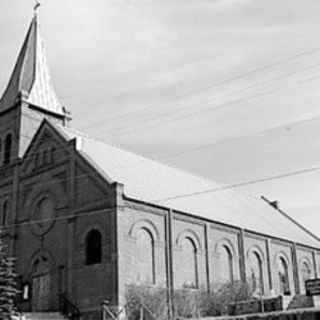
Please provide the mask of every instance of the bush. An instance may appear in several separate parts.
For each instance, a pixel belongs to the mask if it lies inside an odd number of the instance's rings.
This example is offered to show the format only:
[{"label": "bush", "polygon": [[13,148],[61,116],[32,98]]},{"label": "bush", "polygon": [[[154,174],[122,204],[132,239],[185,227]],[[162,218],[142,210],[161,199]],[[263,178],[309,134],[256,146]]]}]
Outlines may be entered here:
[{"label": "bush", "polygon": [[[212,289],[210,293],[203,289],[198,290],[188,289],[174,290],[173,297],[174,313],[176,317],[187,318],[192,318],[224,315],[228,313],[228,307],[234,305],[240,301],[248,300],[252,298],[252,294],[248,285],[239,281],[238,282],[226,283]],[[127,312],[129,316],[129,320],[136,320],[140,319],[141,305],[143,308],[144,315],[143,320],[164,320],[168,319],[168,310],[169,312],[167,293],[167,289],[147,286],[143,285],[128,285],[126,292],[126,298],[128,306]]]},{"label": "bush", "polygon": [[195,318],[199,316],[200,314],[200,308],[201,300],[200,298],[201,294],[197,291],[190,289],[182,289],[180,290],[175,290],[173,296],[174,312],[176,316],[186,318]]},{"label": "bush", "polygon": [[[220,288],[217,291],[214,295],[213,299],[216,303],[217,308],[216,309],[218,315],[233,314],[235,309],[235,307],[238,302],[252,299],[252,292],[250,286],[247,284],[239,281],[231,283],[226,283]],[[229,308],[233,306],[234,308]]]},{"label": "bush", "polygon": [[128,309],[127,307],[128,320],[136,320],[140,319],[141,305],[143,308],[143,312],[144,314],[143,319],[146,320],[163,320],[167,319],[168,308],[167,307],[167,290],[164,288],[152,287],[144,285],[128,285],[126,288],[126,298]]}]

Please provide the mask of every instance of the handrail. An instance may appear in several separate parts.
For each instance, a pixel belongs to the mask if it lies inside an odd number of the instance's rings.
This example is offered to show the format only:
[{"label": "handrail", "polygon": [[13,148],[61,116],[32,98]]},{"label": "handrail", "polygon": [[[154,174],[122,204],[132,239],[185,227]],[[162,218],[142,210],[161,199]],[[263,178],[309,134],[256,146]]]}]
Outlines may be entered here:
[{"label": "handrail", "polygon": [[80,318],[80,310],[71,302],[68,299],[65,295],[61,294],[59,296],[59,308],[63,315],[65,315],[68,319],[73,320],[79,320]]},{"label": "handrail", "polygon": [[131,301],[126,304],[119,310],[117,306],[112,307],[107,300],[102,302],[101,307],[102,305],[102,319],[105,320],[119,320],[123,314],[124,315],[125,315],[127,320],[130,313],[130,305],[134,305],[137,304],[139,309],[140,319],[144,318],[143,314],[148,314],[153,320],[157,320],[157,318],[153,313],[150,308],[141,302],[140,300],[132,299],[132,301]]}]

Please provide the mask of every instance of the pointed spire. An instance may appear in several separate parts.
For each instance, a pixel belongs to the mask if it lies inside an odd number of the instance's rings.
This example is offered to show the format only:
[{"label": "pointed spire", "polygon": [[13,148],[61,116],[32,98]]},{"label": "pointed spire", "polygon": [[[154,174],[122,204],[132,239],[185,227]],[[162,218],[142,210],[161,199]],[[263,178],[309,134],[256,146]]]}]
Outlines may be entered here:
[{"label": "pointed spire", "polygon": [[21,50],[16,63],[9,83],[0,101],[0,111],[6,110],[14,106],[19,99],[21,99],[38,109],[61,116],[65,116],[65,111],[58,99],[51,83],[51,79],[47,62],[42,38],[39,31],[38,10],[40,4],[37,0],[34,10],[35,13],[30,25],[28,32]]}]

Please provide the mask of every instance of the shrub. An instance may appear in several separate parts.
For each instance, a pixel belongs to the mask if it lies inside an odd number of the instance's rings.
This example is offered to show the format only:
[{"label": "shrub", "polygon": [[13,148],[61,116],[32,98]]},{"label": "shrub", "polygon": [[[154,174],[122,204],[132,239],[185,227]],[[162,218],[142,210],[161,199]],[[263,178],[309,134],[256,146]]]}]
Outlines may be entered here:
[{"label": "shrub", "polygon": [[[194,318],[210,316],[226,315],[230,310],[229,306],[236,305],[237,302],[252,299],[252,294],[248,285],[240,281],[231,283],[225,283],[215,288],[209,293],[203,289],[196,290],[184,288],[179,290],[175,290],[173,294],[173,301],[174,313],[177,318]],[[128,320],[136,320],[140,319],[140,315],[141,307],[143,307],[143,320],[164,320],[168,319],[168,293],[167,289],[142,285],[131,285],[127,286],[126,293]]]},{"label": "shrub", "polygon": [[163,320],[167,319],[168,308],[167,307],[167,290],[164,288],[153,287],[144,285],[128,285],[126,288],[126,298],[128,309],[127,307],[128,320],[136,320],[140,319],[141,305],[143,308],[143,312],[144,314],[143,319],[146,320]]}]

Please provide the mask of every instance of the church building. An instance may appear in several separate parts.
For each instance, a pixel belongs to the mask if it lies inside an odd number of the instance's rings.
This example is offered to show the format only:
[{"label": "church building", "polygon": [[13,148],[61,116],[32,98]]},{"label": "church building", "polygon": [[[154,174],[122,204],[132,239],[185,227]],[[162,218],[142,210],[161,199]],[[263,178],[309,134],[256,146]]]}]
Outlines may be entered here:
[{"label": "church building", "polygon": [[124,305],[126,285],[134,283],[173,289],[185,288],[210,290],[214,285],[240,280],[250,283],[256,292],[263,297],[274,297],[280,295],[291,297],[305,292],[304,280],[320,277],[320,240],[266,199],[247,195],[209,180],[93,139],[71,128],[70,116],[59,100],[52,85],[39,28],[37,13],[32,20],[6,89],[0,101],[0,223],[9,233],[10,253],[17,258],[16,269],[24,291],[20,307],[26,311],[54,311],[60,308],[59,300],[64,299],[79,309],[84,319],[97,319],[101,312],[101,302],[107,300],[113,305]]}]

